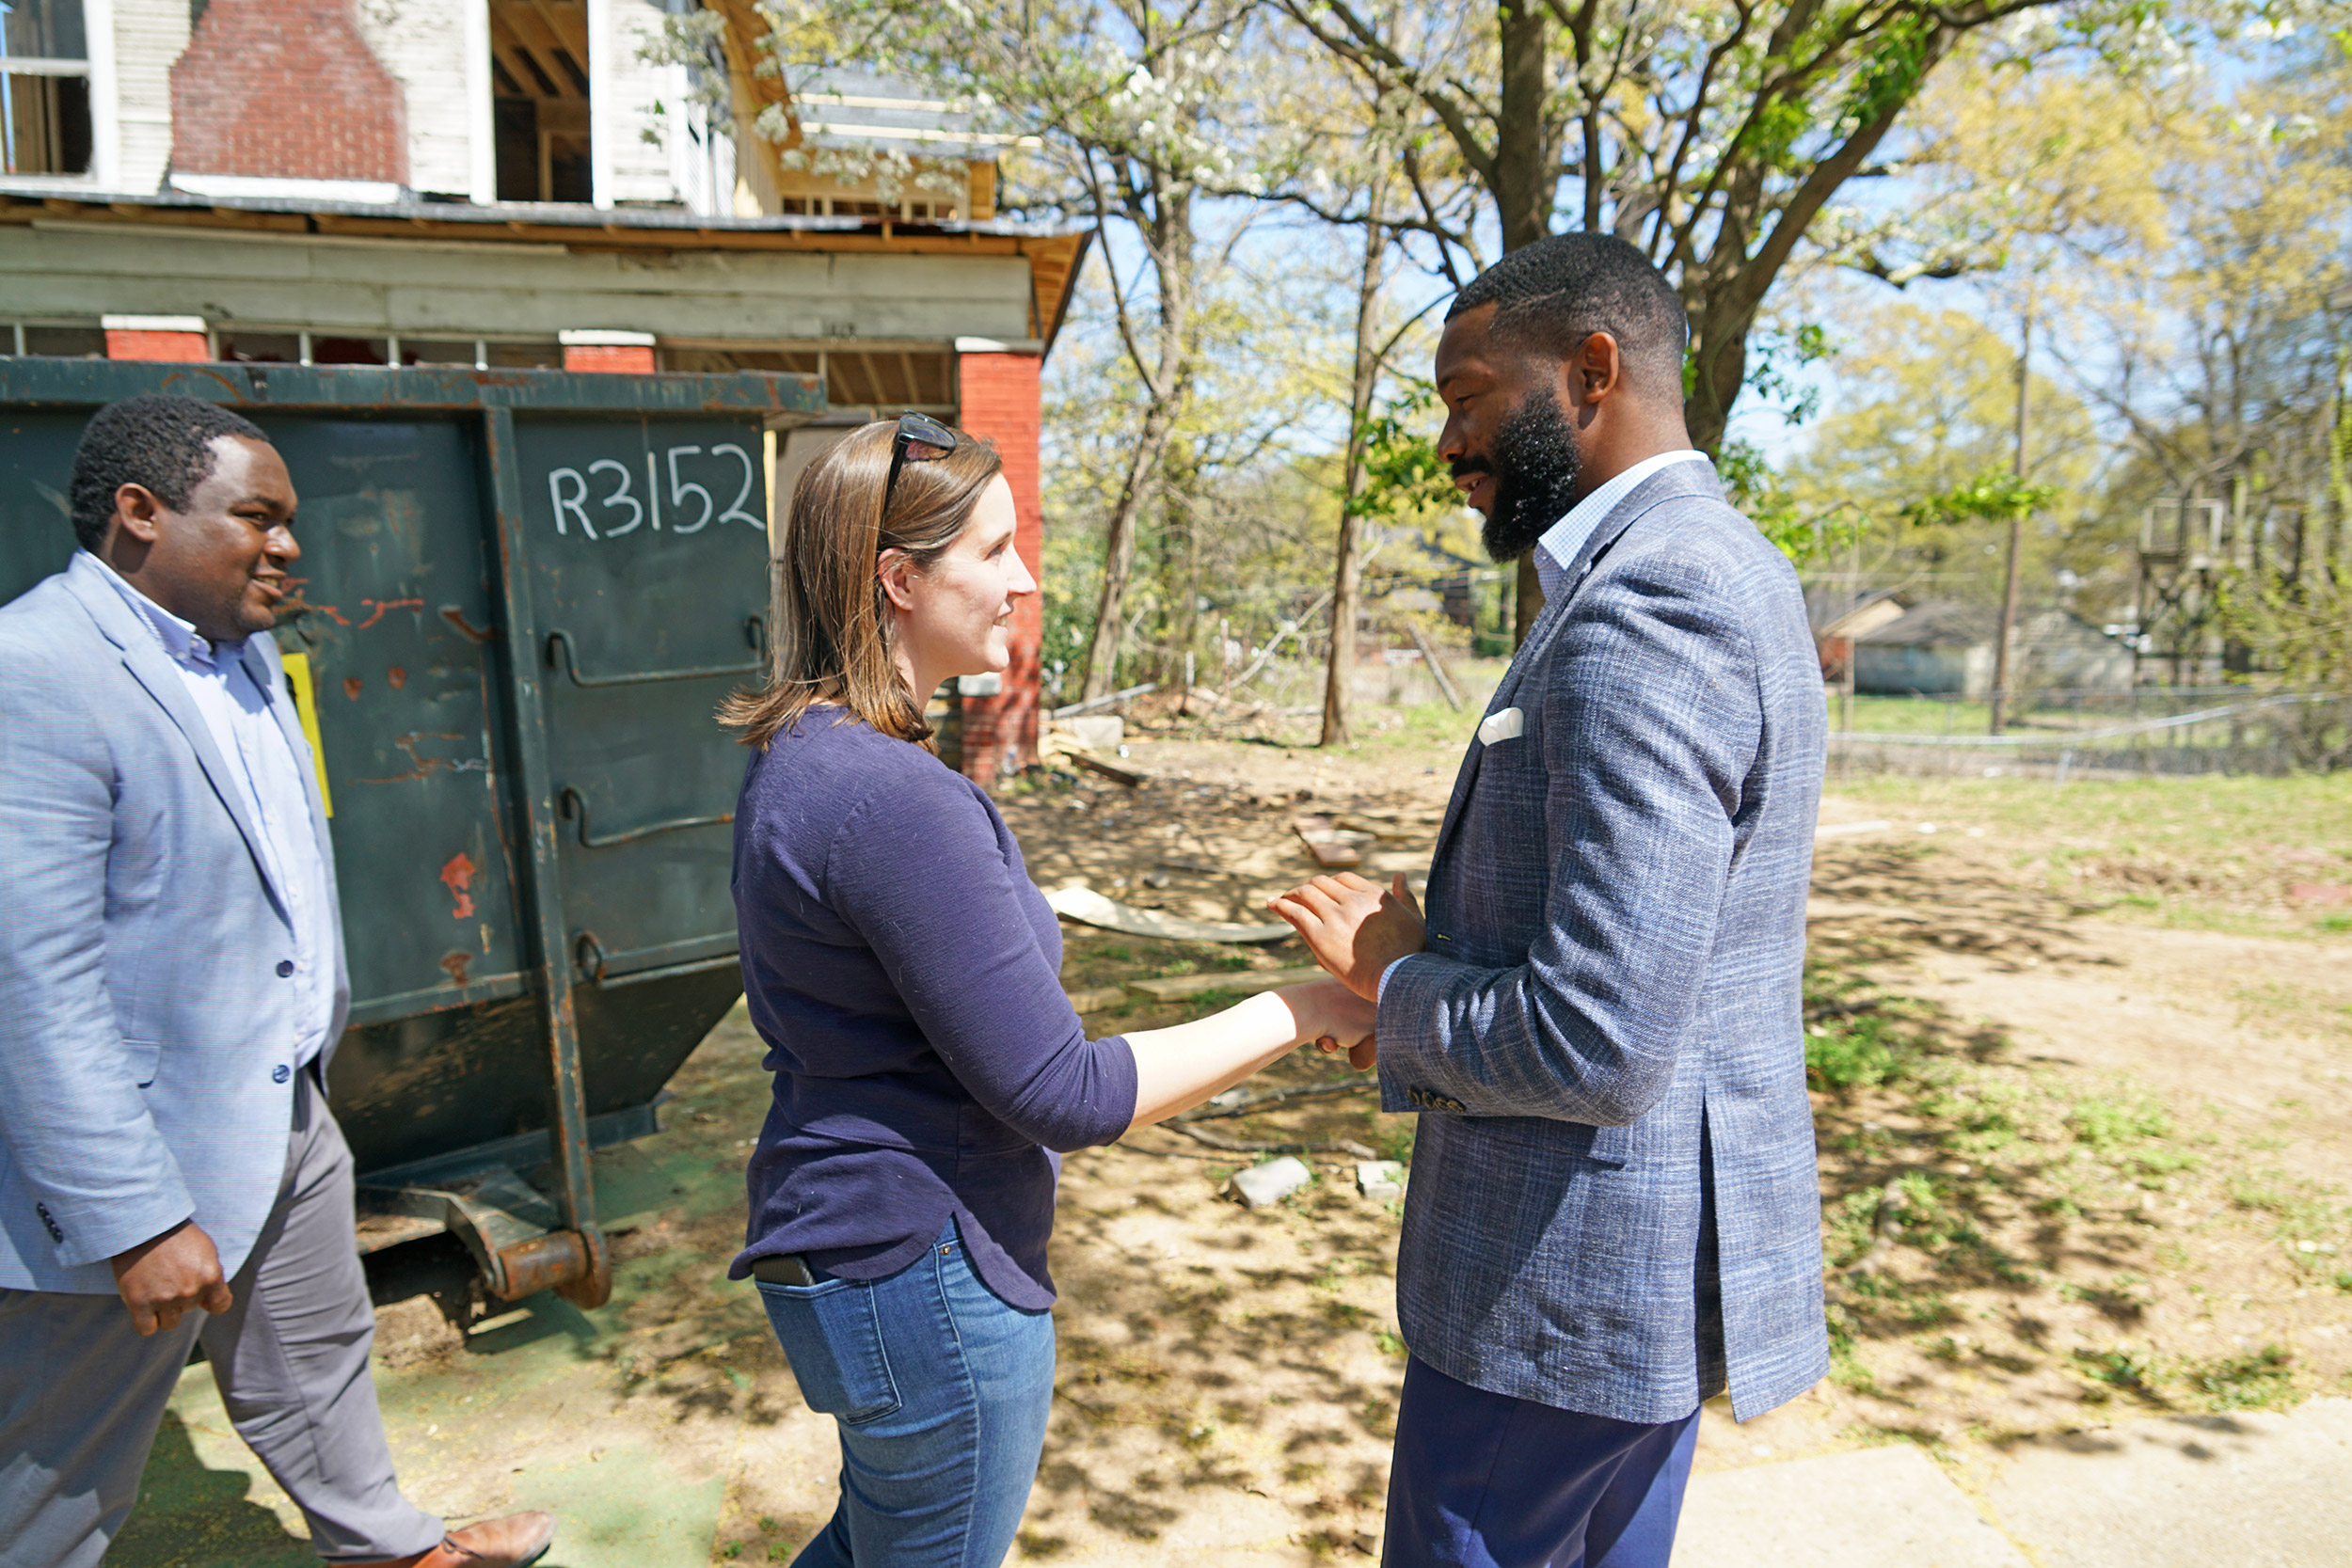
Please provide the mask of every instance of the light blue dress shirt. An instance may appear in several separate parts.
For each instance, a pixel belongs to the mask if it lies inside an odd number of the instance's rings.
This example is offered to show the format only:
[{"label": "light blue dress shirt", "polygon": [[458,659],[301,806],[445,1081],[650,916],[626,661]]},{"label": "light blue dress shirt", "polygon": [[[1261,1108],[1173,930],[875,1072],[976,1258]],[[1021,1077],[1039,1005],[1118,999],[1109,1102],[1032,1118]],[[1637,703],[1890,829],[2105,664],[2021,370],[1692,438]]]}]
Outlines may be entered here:
[{"label": "light blue dress shirt", "polygon": [[[1662,468],[1683,462],[1709,462],[1705,452],[1685,449],[1656,454],[1621,472],[1590,492],[1539,538],[1532,554],[1546,602],[1557,596],[1568,565],[1600,524],[1637,485]],[[1384,968],[1375,991],[1383,996],[1390,977],[1405,958],[1401,958]]]},{"label": "light blue dress shirt", "polygon": [[333,945],[336,939],[322,848],[315,832],[298,758],[272,712],[272,697],[260,689],[244,662],[245,641],[215,642],[138,591],[92,553],[80,551],[140,615],[178,671],[260,833],[266,869],[290,915],[299,1000],[294,1012],[300,1032],[294,1056],[296,1067],[309,1064],[325,1048],[334,1007]]}]

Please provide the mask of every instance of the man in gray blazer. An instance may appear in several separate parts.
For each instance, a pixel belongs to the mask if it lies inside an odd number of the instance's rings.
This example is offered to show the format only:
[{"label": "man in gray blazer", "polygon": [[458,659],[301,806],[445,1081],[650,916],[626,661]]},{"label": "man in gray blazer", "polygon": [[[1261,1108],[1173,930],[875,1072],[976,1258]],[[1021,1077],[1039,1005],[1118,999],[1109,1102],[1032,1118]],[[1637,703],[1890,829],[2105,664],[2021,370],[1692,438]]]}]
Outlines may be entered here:
[{"label": "man in gray blazer", "polygon": [[1421,1114],[1398,1267],[1400,1324],[1409,1351],[1391,1484],[1384,1564],[1666,1568],[1703,1401],[1729,1387],[1735,1417],[1748,1419],[1804,1391],[1827,1370],[1818,1188],[1800,1019],[1805,904],[1824,746],[1823,694],[1796,577],[1787,560],[1735,511],[1684,430],[1680,372],[1688,329],[1676,293],[1634,247],[1608,235],[1572,234],[1515,251],[1460,293],[1435,363],[1448,416],[1440,444],[1498,561],[1534,552],[1547,601],[1488,707],[1457,777],[1430,870],[1426,925],[1399,880],[1388,893],[1357,877],[1320,878],[1277,901],[1327,968],[1378,1003],[1377,1053],[1384,1109]]},{"label": "man in gray blazer", "polygon": [[333,868],[318,780],[269,630],[288,592],[296,498],[286,466],[257,426],[198,399],[142,395],[99,411],[77,450],[70,499],[80,547],[63,570],[0,610],[0,1562],[10,1568],[78,1568],[98,1562],[127,1514],[167,1397],[199,1339],[236,1428],[306,1514],[315,1549],[331,1562],[498,1568],[535,1560],[554,1529],[547,1514],[515,1515],[451,1534],[400,1495],[368,1370],[373,1316],[353,1239],[353,1164],[321,1087],[349,1002]]}]

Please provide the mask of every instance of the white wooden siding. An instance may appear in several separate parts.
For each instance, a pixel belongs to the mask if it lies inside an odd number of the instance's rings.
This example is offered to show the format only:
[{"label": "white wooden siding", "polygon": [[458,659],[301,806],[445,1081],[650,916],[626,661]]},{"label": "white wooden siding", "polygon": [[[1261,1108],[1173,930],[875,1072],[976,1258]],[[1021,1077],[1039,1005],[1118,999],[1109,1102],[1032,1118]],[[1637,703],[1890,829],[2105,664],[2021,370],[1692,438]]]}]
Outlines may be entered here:
[{"label": "white wooden siding", "polygon": [[190,42],[190,9],[187,0],[113,0],[117,166],[111,171],[110,189],[140,195],[160,190],[170,161],[172,148],[170,69]]},{"label": "white wooden siding", "polygon": [[[684,68],[647,63],[643,53],[658,37],[664,20],[663,8],[645,0],[588,0],[594,200],[600,207],[624,202],[671,202],[680,198],[673,179],[671,153],[655,103],[683,106]],[[663,139],[648,142],[649,130]]]},{"label": "white wooden siding", "polygon": [[482,0],[358,0],[357,16],[360,32],[373,54],[403,87],[408,163],[407,185],[418,191],[470,195],[476,185],[473,143],[476,118],[469,90],[468,11]]}]

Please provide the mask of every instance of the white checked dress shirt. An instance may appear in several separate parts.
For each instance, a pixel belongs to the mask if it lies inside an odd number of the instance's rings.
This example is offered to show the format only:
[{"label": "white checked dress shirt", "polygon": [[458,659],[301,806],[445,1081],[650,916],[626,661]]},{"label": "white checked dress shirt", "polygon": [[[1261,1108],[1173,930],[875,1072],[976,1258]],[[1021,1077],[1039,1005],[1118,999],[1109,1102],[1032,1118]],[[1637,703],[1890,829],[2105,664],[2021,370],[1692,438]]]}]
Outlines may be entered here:
[{"label": "white checked dress shirt", "polygon": [[175,666],[239,790],[242,804],[258,827],[267,871],[291,917],[299,1035],[293,1057],[296,1068],[309,1064],[324,1049],[333,1014],[333,912],[329,906],[325,864],[297,757],[272,712],[272,697],[260,689],[244,662],[245,641],[212,642],[188,623],[148,598],[93,554],[82,551],[148,625]]}]

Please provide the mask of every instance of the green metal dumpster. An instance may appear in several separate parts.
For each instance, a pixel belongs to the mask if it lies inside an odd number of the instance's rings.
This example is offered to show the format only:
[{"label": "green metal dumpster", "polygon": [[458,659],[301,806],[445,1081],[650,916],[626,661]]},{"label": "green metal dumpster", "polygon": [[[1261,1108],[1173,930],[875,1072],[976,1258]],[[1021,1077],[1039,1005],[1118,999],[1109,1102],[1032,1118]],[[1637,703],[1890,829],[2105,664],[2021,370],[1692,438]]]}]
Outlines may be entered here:
[{"label": "green metal dumpster", "polygon": [[493,1293],[508,1299],[551,1286],[592,1307],[610,1291],[587,1159],[591,1148],[651,1132],[665,1081],[740,993],[728,873],[731,816],[743,752],[711,718],[718,700],[765,667],[768,434],[822,412],[816,377],[767,374],[614,376],[551,372],[149,364],[0,357],[0,602],[62,568],[74,546],[66,498],[78,433],[97,405],[141,391],[180,392],[233,406],[265,430],[287,461],[299,495],[297,594],[275,631],[315,739],[329,800],[354,1003],[327,1086],[362,1177],[362,1247],[448,1230],[466,1242]]}]

